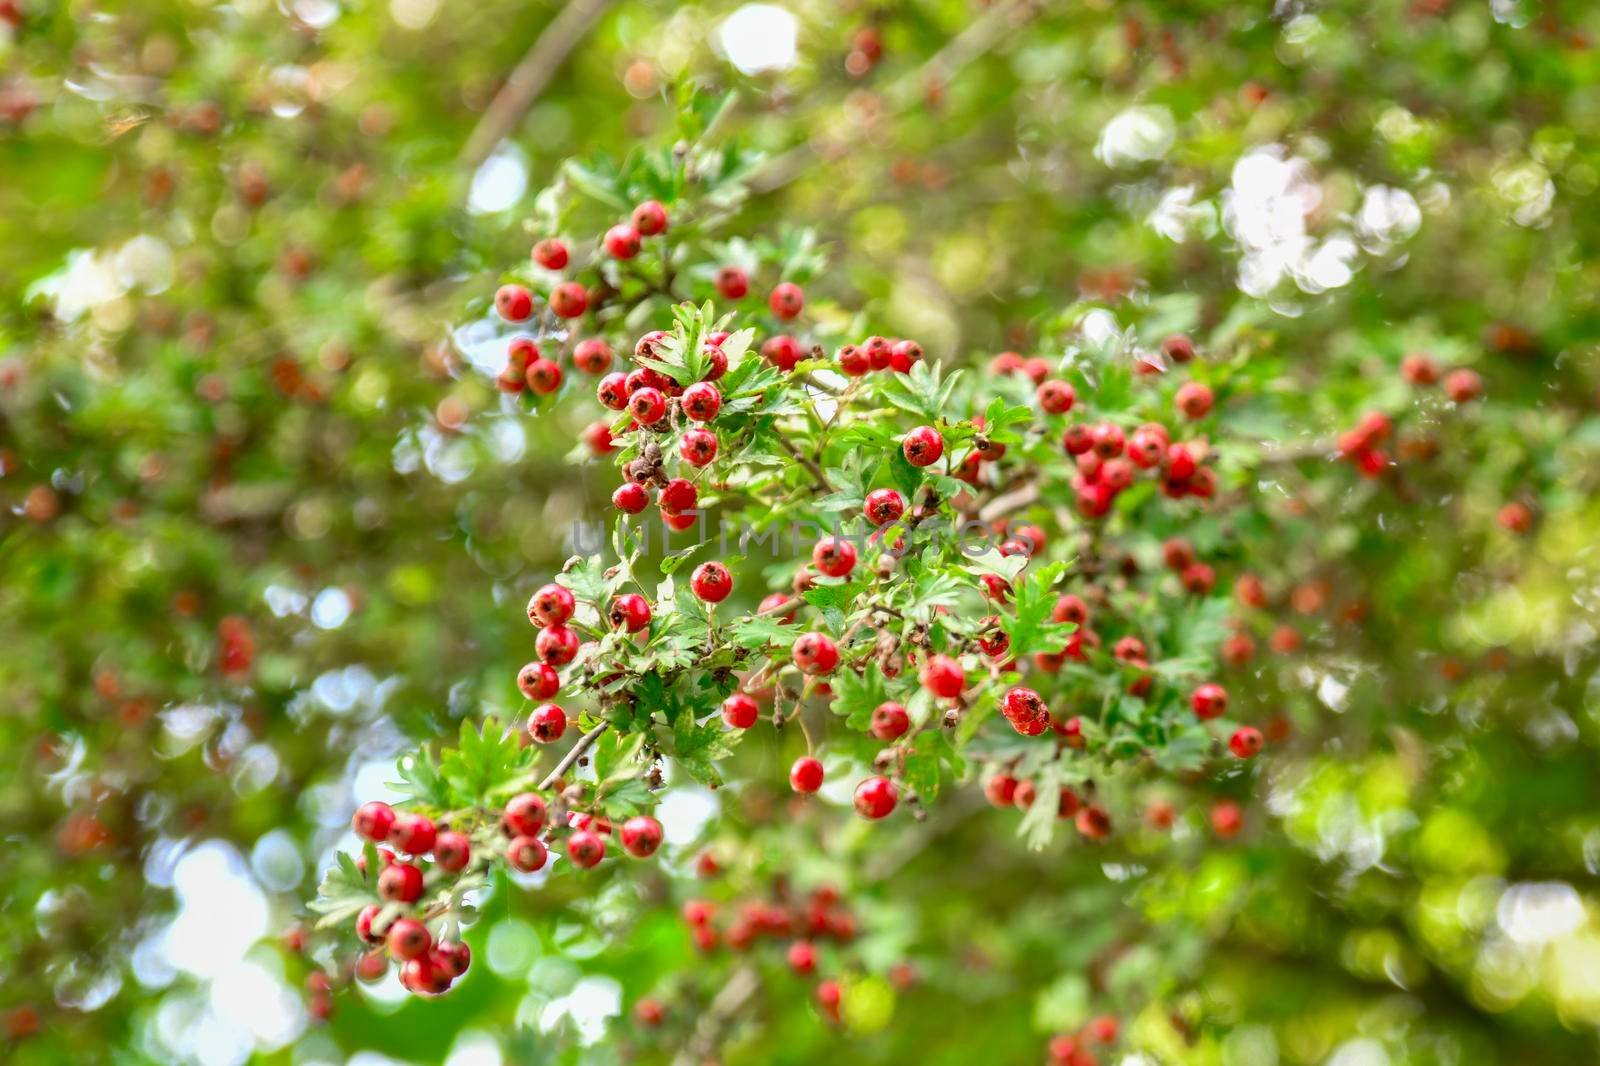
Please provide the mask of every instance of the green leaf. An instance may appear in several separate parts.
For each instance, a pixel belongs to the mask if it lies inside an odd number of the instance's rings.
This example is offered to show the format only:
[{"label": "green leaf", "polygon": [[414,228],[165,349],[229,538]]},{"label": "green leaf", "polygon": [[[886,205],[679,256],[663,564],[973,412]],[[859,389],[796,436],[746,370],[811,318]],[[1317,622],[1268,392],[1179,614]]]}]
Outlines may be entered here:
[{"label": "green leaf", "polygon": [[1009,655],[1018,658],[1037,653],[1058,653],[1063,650],[1076,627],[1069,623],[1057,623],[1050,620],[1057,598],[1054,587],[1067,568],[1065,562],[1055,562],[1020,577],[1012,582],[1011,613],[1000,615],[1001,625],[1010,638]]},{"label": "green leaf", "polygon": [[738,646],[754,650],[767,648],[774,645],[783,648],[789,648],[804,630],[798,625],[788,625],[778,622],[774,617],[756,615],[735,620],[728,628],[729,639]]},{"label": "green leaf", "polygon": [[851,671],[840,671],[830,680],[835,693],[830,708],[833,713],[845,717],[847,726],[853,730],[864,732],[869,728],[871,716],[876,707],[887,699],[887,693],[881,673],[874,669],[868,669],[860,676]]},{"label": "green leaf", "polygon": [[401,757],[396,764],[401,781],[390,783],[390,787],[431,808],[442,810],[450,808],[454,805],[449,786],[440,773],[438,765],[428,747],[423,746],[413,753]]}]

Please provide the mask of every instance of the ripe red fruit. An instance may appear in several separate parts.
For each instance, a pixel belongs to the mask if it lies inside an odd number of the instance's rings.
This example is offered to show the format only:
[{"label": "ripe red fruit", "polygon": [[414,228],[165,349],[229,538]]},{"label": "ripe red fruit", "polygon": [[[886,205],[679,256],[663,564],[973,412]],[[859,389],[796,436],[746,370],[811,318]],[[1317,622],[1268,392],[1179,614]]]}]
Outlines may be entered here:
[{"label": "ripe red fruit", "polygon": [[1214,683],[1206,683],[1195,689],[1191,696],[1191,705],[1196,716],[1202,720],[1213,719],[1221,716],[1226,712],[1228,704],[1228,694],[1222,686]]},{"label": "ripe red fruit", "polygon": [[567,727],[567,717],[563,708],[553,703],[545,703],[536,708],[530,716],[528,727],[530,735],[535,742],[543,744],[553,743],[563,735]]},{"label": "ripe red fruit", "polygon": [[1092,840],[1101,840],[1109,836],[1112,827],[1109,813],[1099,806],[1089,805],[1081,808],[1077,813],[1074,824],[1081,835]]},{"label": "ripe red fruit", "polygon": [[1073,594],[1064,594],[1058,600],[1052,611],[1052,620],[1059,623],[1070,623],[1081,626],[1088,620],[1089,613],[1088,606],[1082,598]]},{"label": "ripe red fruit", "polygon": [[1125,435],[1121,427],[1113,423],[1100,423],[1089,430],[1094,453],[1104,461],[1121,455],[1125,446]]},{"label": "ripe red fruit", "polygon": [[534,392],[541,395],[547,395],[559,389],[563,379],[563,373],[559,365],[549,359],[539,358],[528,365],[525,376],[527,385]]},{"label": "ripe red fruit", "polygon": [[[643,334],[635,344],[634,353],[635,357],[642,359],[647,357],[659,359],[664,354],[661,347],[670,335],[666,330],[654,330]],[[655,385],[659,385],[657,372],[651,368],[642,368],[634,373],[648,373],[652,377],[643,383]]]},{"label": "ripe red fruit", "polygon": [[569,252],[564,242],[554,238],[547,238],[536,243],[532,250],[532,259],[547,270],[560,270],[566,266],[569,261]]},{"label": "ripe red fruit", "polygon": [[437,831],[434,821],[424,816],[407,813],[402,813],[397,816],[389,834],[389,844],[399,852],[410,855],[422,855],[432,850],[436,840]]},{"label": "ripe red fruit", "polygon": [[580,868],[593,868],[605,857],[605,842],[600,835],[590,830],[582,829],[571,834],[567,842],[567,853],[570,860]]},{"label": "ripe red fruit", "polygon": [[794,941],[787,949],[787,961],[791,969],[797,974],[804,976],[814,972],[816,964],[816,950],[810,942],[804,941]]},{"label": "ripe red fruit", "polygon": [[1049,379],[1040,384],[1035,392],[1042,411],[1053,414],[1064,414],[1070,411],[1076,400],[1075,391],[1070,383],[1056,379]]},{"label": "ripe red fruit", "polygon": [[517,835],[509,842],[506,852],[507,861],[516,870],[526,873],[536,872],[544,867],[548,858],[547,848],[540,839],[532,835]]},{"label": "ripe red fruit", "polygon": [[623,849],[629,854],[638,858],[650,857],[659,847],[663,838],[663,831],[659,822],[651,816],[639,815],[628,819],[623,824],[620,831],[620,837]]},{"label": "ripe red fruit", "polygon": [[874,709],[871,717],[870,730],[875,738],[886,742],[895,740],[904,735],[909,728],[909,717],[906,709],[901,703],[886,701]]},{"label": "ripe red fruit", "polygon": [[396,813],[388,804],[380,801],[370,801],[359,806],[352,818],[352,828],[360,836],[375,842],[385,842],[395,821]]},{"label": "ripe red fruit", "polygon": [[808,632],[800,636],[795,642],[792,649],[792,659],[797,668],[809,675],[825,675],[831,673],[837,666],[839,659],[839,650],[836,643],[827,635],[814,632]]},{"label": "ripe red fruit", "polygon": [[1057,817],[1061,819],[1073,818],[1080,808],[1080,799],[1072,789],[1065,787],[1061,787],[1058,794]]},{"label": "ripe red fruit", "polygon": [[633,259],[640,251],[640,232],[629,224],[618,224],[611,227],[606,233],[603,240],[606,251],[615,258],[622,260]]},{"label": "ripe red fruit", "polygon": [[608,613],[608,619],[613,628],[624,628],[631,633],[638,632],[649,625],[652,615],[650,604],[642,595],[634,593],[627,593],[616,596]]},{"label": "ripe red fruit", "polygon": [[391,924],[386,940],[390,952],[396,959],[407,961],[424,956],[432,946],[432,937],[424,924],[414,919],[400,918]]},{"label": "ripe red fruit", "polygon": [[536,654],[546,662],[557,667],[570,663],[576,655],[579,647],[579,638],[575,631],[564,625],[547,627],[539,632],[535,645]]},{"label": "ripe red fruit", "polygon": [[714,283],[719,295],[728,300],[740,300],[749,292],[749,277],[746,271],[737,266],[727,265],[718,269],[715,276]]},{"label": "ripe red fruit", "polygon": [[718,451],[718,441],[716,435],[709,430],[694,428],[686,431],[680,441],[679,454],[684,461],[695,467],[703,467],[713,461]]},{"label": "ripe red fruit", "polygon": [[620,486],[613,492],[612,499],[613,504],[617,509],[630,514],[637,514],[643,511],[649,502],[648,491],[641,486],[630,482]]},{"label": "ripe red fruit", "polygon": [[959,696],[965,685],[965,673],[958,661],[948,655],[936,654],[929,657],[920,673],[920,681],[924,688],[938,698],[954,698]]},{"label": "ripe red fruit", "polygon": [[1068,454],[1076,456],[1088,453],[1094,446],[1093,433],[1089,426],[1081,423],[1074,423],[1067,426],[1063,431],[1061,439],[1063,448]]},{"label": "ripe red fruit", "polygon": [[615,445],[610,430],[610,426],[603,420],[597,420],[584,429],[584,438],[592,453],[597,456],[605,455],[615,450]]},{"label": "ripe red fruit", "polygon": [[575,319],[581,317],[587,310],[589,300],[587,290],[578,282],[566,282],[557,286],[551,293],[549,299],[549,308],[559,317],[565,319]]},{"label": "ripe red fruit", "polygon": [[1533,526],[1533,511],[1525,504],[1519,501],[1512,501],[1502,506],[1497,513],[1496,521],[1503,529],[1515,534],[1526,534]]},{"label": "ripe red fruit", "polygon": [[1186,591],[1194,595],[1207,595],[1212,589],[1215,582],[1215,574],[1213,568],[1206,564],[1197,562],[1185,568],[1180,575],[1180,580]]},{"label": "ripe red fruit", "polygon": [[889,368],[892,357],[892,345],[889,340],[881,336],[874,335],[863,341],[860,347],[867,355],[870,367],[875,370],[883,370]]},{"label": "ripe red fruit", "polygon": [[1405,356],[1400,366],[1401,374],[1412,384],[1422,386],[1432,385],[1438,381],[1440,371],[1437,362],[1427,353],[1413,353]]},{"label": "ripe red fruit", "polygon": [[404,863],[394,863],[384,868],[378,876],[377,889],[380,898],[390,902],[413,903],[420,897],[423,891],[423,877],[421,871],[415,866]]},{"label": "ripe red fruit", "polygon": [[824,768],[820,761],[812,757],[799,757],[792,765],[789,778],[792,789],[797,793],[810,794],[819,790],[824,780]]},{"label": "ripe red fruit", "polygon": [[405,962],[401,968],[400,979],[402,986],[415,993],[427,995],[438,995],[448,990],[451,980],[449,975],[433,965],[431,958],[423,957]]},{"label": "ripe red fruit", "polygon": [[696,568],[691,577],[691,589],[696,597],[707,603],[720,603],[731,593],[733,585],[731,574],[723,564],[714,561],[701,564]]},{"label": "ripe red fruit", "polygon": [[1444,380],[1443,386],[1446,393],[1455,404],[1465,404],[1481,397],[1483,390],[1482,378],[1474,371],[1463,368],[1451,372]]},{"label": "ripe red fruit", "polygon": [[1167,337],[1162,341],[1161,350],[1166,357],[1177,363],[1187,363],[1195,357],[1195,348],[1193,342],[1187,335],[1175,334]]},{"label": "ripe red fruit", "polygon": [[720,346],[722,340],[726,339],[727,334],[717,333],[707,338],[704,349],[707,356],[707,367],[701,380],[708,381],[716,381],[724,376],[728,368],[728,357]]},{"label": "ripe red fruit", "polygon": [[636,206],[631,215],[632,227],[642,236],[654,236],[666,231],[668,227],[668,216],[664,207],[658,200],[648,200]]},{"label": "ripe red fruit", "polygon": [[744,693],[733,693],[721,703],[721,713],[726,726],[737,729],[746,729],[754,725],[759,715],[759,707],[755,699]]},{"label": "ripe red fruit", "polygon": [[634,1018],[642,1025],[652,1028],[659,1027],[665,1019],[665,1009],[659,1001],[651,998],[645,998],[638,1001],[634,1008]]},{"label": "ripe red fruit", "polygon": [[1175,398],[1175,406],[1184,416],[1192,420],[1198,420],[1209,413],[1213,404],[1213,395],[1208,386],[1198,382],[1191,381],[1183,384],[1177,391]]},{"label": "ripe red fruit", "polygon": [[573,354],[573,362],[575,367],[588,374],[597,376],[605,374],[609,369],[613,360],[613,353],[606,341],[600,338],[589,338],[580,342],[575,348]]},{"label": "ripe red fruit", "polygon": [[[790,597],[783,592],[774,592],[763,598],[758,608],[758,614],[767,614],[774,613],[779,606],[790,602]],[[797,614],[792,606],[787,610],[777,614],[778,620],[786,624],[793,623]]]},{"label": "ripe red fruit", "polygon": [[680,532],[690,529],[696,524],[698,516],[692,513],[682,514],[675,514],[663,510],[661,514],[663,523],[671,530]]},{"label": "ripe red fruit", "polygon": [[803,356],[802,347],[796,339],[787,335],[778,335],[769,339],[762,345],[761,355],[779,369],[785,372],[791,371]]},{"label": "ripe red fruit", "polygon": [[841,372],[852,377],[862,377],[871,370],[871,363],[870,358],[866,351],[857,345],[845,344],[837,351],[836,358]]},{"label": "ripe red fruit", "polygon": [[991,776],[984,783],[985,798],[993,807],[1011,807],[1014,803],[1019,783],[1015,777],[1004,773]]},{"label": "ripe red fruit", "polygon": [[857,559],[857,553],[854,545],[847,539],[836,537],[827,537],[818,541],[814,548],[812,555],[813,564],[820,573],[832,577],[845,577],[854,569]]},{"label": "ripe red fruit", "polygon": [[683,411],[686,416],[694,421],[705,422],[714,419],[720,410],[721,394],[715,385],[702,381],[689,386],[684,392],[681,401]]},{"label": "ripe red fruit", "polygon": [[563,586],[552,582],[542,586],[531,596],[527,609],[528,618],[536,626],[545,627],[565,624],[573,615],[575,608],[575,599],[571,591]]},{"label": "ripe red fruit", "polygon": [[698,491],[694,484],[683,478],[676,478],[669,481],[661,490],[659,503],[662,510],[670,514],[680,514],[695,509],[698,497]]},{"label": "ripe red fruit", "polygon": [[899,373],[909,373],[911,367],[922,359],[924,353],[922,347],[916,341],[907,339],[894,342],[890,352],[890,369]]},{"label": "ripe red fruit", "polygon": [[514,323],[520,323],[531,317],[533,309],[533,295],[524,285],[507,284],[500,287],[495,293],[494,304],[497,312],[504,320]]},{"label": "ripe red fruit", "polygon": [[470,839],[461,833],[447,830],[438,834],[433,849],[436,865],[449,872],[456,872],[464,868],[470,860],[471,854]]},{"label": "ripe red fruit", "polygon": [[1128,488],[1133,482],[1135,474],[1133,465],[1124,457],[1104,461],[1101,467],[1099,480],[1111,493],[1118,493]]},{"label": "ripe red fruit", "polygon": [[1048,708],[1042,697],[1034,689],[1018,686],[1007,691],[1001,702],[1002,713],[1020,734],[1034,736],[1040,735],[1049,724],[1050,718]]},{"label": "ripe red fruit", "polygon": [[619,372],[614,372],[604,376],[597,385],[597,397],[600,403],[608,409],[620,411],[627,407],[629,398],[626,375]]},{"label": "ripe red fruit", "polygon": [[905,498],[896,490],[885,488],[874,490],[866,496],[863,509],[868,520],[878,527],[897,521],[903,514],[906,506]]},{"label": "ripe red fruit", "polygon": [[627,409],[638,424],[646,426],[653,425],[661,420],[666,412],[666,401],[664,395],[657,389],[646,386],[633,391],[627,400]]},{"label": "ripe red fruit", "polygon": [[1163,559],[1166,566],[1170,569],[1180,573],[1196,562],[1194,550],[1188,541],[1182,538],[1176,537],[1167,539],[1163,544]]},{"label": "ripe red fruit", "polygon": [[804,292],[799,286],[791,282],[782,282],[775,287],[770,294],[768,303],[773,314],[781,320],[791,320],[800,314],[804,306]]},{"label": "ripe red fruit", "polygon": [[548,821],[548,808],[543,798],[536,793],[526,792],[515,796],[507,803],[502,815],[502,824],[506,831],[513,836],[535,836],[544,828]]},{"label": "ripe red fruit", "polygon": [[857,811],[863,817],[874,820],[884,818],[894,810],[898,801],[898,788],[889,778],[882,776],[874,776],[863,781],[857,786],[854,797],[854,804]]},{"label": "ripe red fruit", "polygon": [[383,908],[377,904],[369,904],[360,911],[356,924],[356,929],[359,939],[369,944],[377,944],[383,940],[386,932],[384,928],[377,928],[374,924],[381,914]]},{"label": "ripe red fruit", "polygon": [[1238,834],[1243,825],[1243,813],[1239,805],[1230,801],[1224,801],[1213,806],[1209,817],[1213,830],[1219,838],[1230,839]]},{"label": "ripe red fruit", "polygon": [[471,952],[467,945],[459,941],[440,940],[435,946],[429,957],[435,969],[448,975],[452,980],[463,975],[470,966]]},{"label": "ripe red fruit", "polygon": [[1259,753],[1262,748],[1264,741],[1261,732],[1253,727],[1243,726],[1234,732],[1229,741],[1230,751],[1237,757],[1241,759],[1248,759]]},{"label": "ripe red fruit", "polygon": [[942,456],[944,448],[943,438],[937,430],[930,426],[920,426],[909,432],[903,440],[902,451],[907,461],[913,466],[926,467],[937,461]]}]

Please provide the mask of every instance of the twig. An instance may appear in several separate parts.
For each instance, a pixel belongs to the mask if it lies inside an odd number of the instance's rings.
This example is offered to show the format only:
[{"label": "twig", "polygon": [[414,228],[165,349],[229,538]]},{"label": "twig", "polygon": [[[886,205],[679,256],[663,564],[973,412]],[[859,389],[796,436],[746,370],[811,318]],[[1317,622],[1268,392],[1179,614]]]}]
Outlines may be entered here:
[{"label": "twig", "polygon": [[562,777],[593,743],[602,734],[610,727],[609,722],[602,722],[579,739],[551,772],[537,786],[537,790],[544,790]]},{"label": "twig", "polygon": [[819,466],[812,460],[801,453],[786,437],[779,433],[778,438],[785,450],[808,471],[823,491],[831,494],[834,490]]},{"label": "twig", "polygon": [[514,130],[534,102],[551,81],[571,52],[615,0],[571,0],[555,15],[507,78],[466,141],[459,155],[460,163],[469,168],[476,168],[486,160],[497,144]]},{"label": "twig", "polygon": [[987,522],[1023,509],[1038,501],[1040,496],[1040,491],[1036,482],[1029,481],[1016,488],[995,497],[981,508],[978,516],[980,521]]},{"label": "twig", "polygon": [[745,1004],[760,986],[755,968],[746,964],[733,973],[700,1016],[691,1037],[673,1060],[673,1066],[699,1066],[709,1058],[715,1050],[722,1030],[728,1022]]}]

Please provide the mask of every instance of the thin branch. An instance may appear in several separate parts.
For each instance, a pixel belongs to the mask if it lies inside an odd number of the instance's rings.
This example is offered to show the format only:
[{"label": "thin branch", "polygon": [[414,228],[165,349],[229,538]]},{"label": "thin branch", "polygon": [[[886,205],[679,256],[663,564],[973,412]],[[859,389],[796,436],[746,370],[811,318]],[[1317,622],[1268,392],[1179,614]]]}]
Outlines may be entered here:
[{"label": "thin branch", "polygon": [[712,1057],[725,1026],[759,988],[758,974],[753,966],[745,965],[733,973],[704,1011],[700,1013],[694,1032],[673,1061],[673,1066],[698,1066]]},{"label": "thin branch", "polygon": [[785,450],[808,471],[823,491],[831,494],[834,490],[821,469],[816,462],[801,453],[786,437],[779,433],[778,438]]},{"label": "thin branch", "polygon": [[551,786],[571,768],[583,754],[610,726],[609,722],[602,722],[579,739],[551,772],[540,783],[536,788],[541,791]]},{"label": "thin branch", "polygon": [[981,508],[978,516],[981,522],[989,522],[1023,509],[1037,502],[1040,497],[1040,490],[1037,483],[1030,480],[1016,488],[995,497]]},{"label": "thin branch", "polygon": [[568,56],[615,0],[570,0],[553,18],[510,74],[479,120],[459,154],[459,161],[466,167],[474,169],[483,163],[498,144],[516,128],[535,101],[552,80]]}]

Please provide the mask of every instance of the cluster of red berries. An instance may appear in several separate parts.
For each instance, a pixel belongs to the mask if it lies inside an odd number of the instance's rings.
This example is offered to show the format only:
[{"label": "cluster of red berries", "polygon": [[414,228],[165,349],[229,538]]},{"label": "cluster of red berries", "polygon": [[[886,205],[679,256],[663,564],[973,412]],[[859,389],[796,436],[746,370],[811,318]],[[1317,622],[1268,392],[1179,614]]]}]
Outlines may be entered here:
[{"label": "cluster of red berries", "polygon": [[[1337,444],[1340,456],[1356,468],[1364,477],[1377,478],[1390,464],[1390,457],[1385,447],[1393,428],[1389,415],[1374,411],[1363,415],[1354,426],[1340,435]],[[1481,398],[1484,390],[1482,376],[1469,368],[1459,368],[1445,374],[1431,355],[1412,352],[1401,361],[1401,374],[1413,386],[1426,387],[1441,383],[1448,398],[1457,405],[1466,405]],[[1425,458],[1431,451],[1425,442],[1413,442],[1414,450],[1401,449],[1404,454]]]},{"label": "cluster of red berries", "polygon": [[1090,1020],[1077,1033],[1059,1034],[1051,1039],[1048,1046],[1048,1066],[1098,1066],[1100,1060],[1090,1049],[1097,1045],[1108,1049],[1118,1041],[1120,1026],[1118,1019],[1111,1015],[1103,1015]]},{"label": "cluster of red berries", "polygon": [[[1112,823],[1109,813],[1100,805],[1083,801],[1075,790],[1063,786],[1059,788],[1056,804],[1057,818],[1072,819],[1079,833],[1087,839],[1101,840],[1111,835]],[[1025,810],[1031,808],[1038,798],[1035,784],[1031,781],[1018,779],[1009,773],[997,772],[984,780],[984,795],[990,804],[998,808],[1015,808]]]}]

